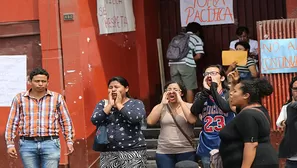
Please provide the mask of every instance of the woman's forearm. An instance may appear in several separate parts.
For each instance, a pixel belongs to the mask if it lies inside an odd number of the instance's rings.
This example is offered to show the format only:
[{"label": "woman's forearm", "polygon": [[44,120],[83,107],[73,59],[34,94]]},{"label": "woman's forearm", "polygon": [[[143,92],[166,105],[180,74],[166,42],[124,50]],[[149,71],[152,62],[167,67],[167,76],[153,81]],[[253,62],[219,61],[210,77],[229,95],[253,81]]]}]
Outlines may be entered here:
[{"label": "woman's forearm", "polygon": [[252,165],[254,161],[256,154],[256,150],[258,143],[259,142],[256,142],[252,143],[246,143],[244,144],[243,159],[241,168],[251,168]]},{"label": "woman's forearm", "polygon": [[162,110],[165,106],[165,105],[161,103],[157,105],[156,105],[151,112],[147,118],[147,123],[148,125],[152,125],[156,124],[159,120],[161,115]]},{"label": "woman's forearm", "polygon": [[256,65],[253,65],[249,67],[249,71],[251,72],[251,76],[255,78],[256,77],[258,76],[258,73],[256,69]]},{"label": "woman's forearm", "polygon": [[186,118],[188,123],[193,124],[195,124],[197,119],[197,117],[191,113],[190,109],[185,102],[181,102],[180,104],[184,115],[185,115]]},{"label": "woman's forearm", "polygon": [[231,66],[229,66],[226,72],[226,76],[227,75],[235,69]]}]

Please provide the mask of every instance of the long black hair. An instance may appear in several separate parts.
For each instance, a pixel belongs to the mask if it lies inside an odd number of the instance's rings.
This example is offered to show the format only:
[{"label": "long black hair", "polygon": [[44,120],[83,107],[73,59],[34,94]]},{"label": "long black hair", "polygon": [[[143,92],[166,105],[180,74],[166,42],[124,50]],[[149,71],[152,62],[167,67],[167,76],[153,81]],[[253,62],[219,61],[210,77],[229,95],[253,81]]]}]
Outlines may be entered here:
[{"label": "long black hair", "polygon": [[[120,76],[114,76],[116,77],[112,77],[108,82],[108,84],[109,86],[111,82],[116,81],[120,83],[120,84],[126,88],[130,86],[129,85],[128,81],[124,78]],[[130,92],[126,92],[126,97],[131,98],[131,97],[129,93]]]}]

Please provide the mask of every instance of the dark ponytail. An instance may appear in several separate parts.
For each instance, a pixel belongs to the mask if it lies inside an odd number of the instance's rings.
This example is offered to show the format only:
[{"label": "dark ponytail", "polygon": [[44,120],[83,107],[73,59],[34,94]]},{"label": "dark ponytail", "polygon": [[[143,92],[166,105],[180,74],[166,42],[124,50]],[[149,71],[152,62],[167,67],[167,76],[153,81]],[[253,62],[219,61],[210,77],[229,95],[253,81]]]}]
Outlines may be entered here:
[{"label": "dark ponytail", "polygon": [[263,78],[256,78],[258,79],[248,80],[244,80],[239,83],[243,84],[241,85],[241,89],[245,95],[245,93],[248,93],[250,95],[249,102],[249,104],[256,103],[257,103],[261,102],[261,98],[271,95],[273,92],[273,87],[267,79]]}]

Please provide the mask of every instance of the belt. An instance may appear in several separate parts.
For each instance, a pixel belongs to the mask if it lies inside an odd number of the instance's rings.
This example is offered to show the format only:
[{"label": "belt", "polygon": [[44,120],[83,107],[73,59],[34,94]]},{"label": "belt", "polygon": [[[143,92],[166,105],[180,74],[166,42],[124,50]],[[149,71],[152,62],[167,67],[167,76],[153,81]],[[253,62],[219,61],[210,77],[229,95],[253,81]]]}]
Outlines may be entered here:
[{"label": "belt", "polygon": [[33,137],[29,137],[21,136],[20,139],[25,140],[40,141],[44,141],[48,140],[57,139],[60,137],[58,136],[43,136]]}]

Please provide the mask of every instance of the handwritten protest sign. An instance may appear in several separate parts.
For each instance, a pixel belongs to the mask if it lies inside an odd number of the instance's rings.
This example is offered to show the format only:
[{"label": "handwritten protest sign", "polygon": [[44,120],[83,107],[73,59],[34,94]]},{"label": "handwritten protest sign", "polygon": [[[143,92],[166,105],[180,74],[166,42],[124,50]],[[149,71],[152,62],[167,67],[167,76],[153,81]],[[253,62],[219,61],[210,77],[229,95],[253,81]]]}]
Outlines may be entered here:
[{"label": "handwritten protest sign", "polygon": [[132,0],[97,0],[97,15],[99,26],[100,35],[101,34],[107,34],[111,33],[122,32],[135,31],[135,20],[133,10]]},{"label": "handwritten protest sign", "polygon": [[234,23],[233,4],[233,0],[180,0],[180,5],[181,19],[182,25],[183,27],[187,25],[188,23],[193,22],[197,22],[201,24],[202,25],[210,25],[225,24],[229,24]]},{"label": "handwritten protest sign", "polygon": [[0,98],[0,106],[3,107],[9,107],[11,104],[13,99],[16,95],[17,93],[26,91],[27,81],[27,59],[25,55],[1,55],[0,58],[0,93],[1,91]]},{"label": "handwritten protest sign", "polygon": [[288,73],[297,72],[297,39],[275,39],[271,40],[261,40],[260,42],[261,50],[260,48],[261,56],[261,71],[263,74],[278,73]]}]

